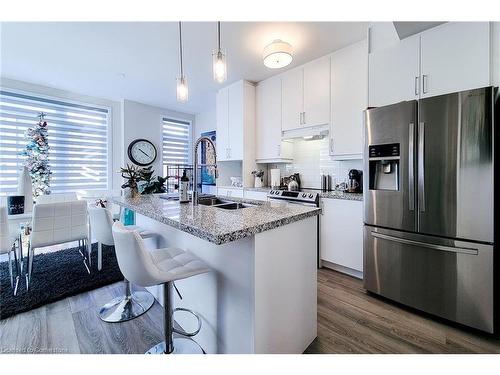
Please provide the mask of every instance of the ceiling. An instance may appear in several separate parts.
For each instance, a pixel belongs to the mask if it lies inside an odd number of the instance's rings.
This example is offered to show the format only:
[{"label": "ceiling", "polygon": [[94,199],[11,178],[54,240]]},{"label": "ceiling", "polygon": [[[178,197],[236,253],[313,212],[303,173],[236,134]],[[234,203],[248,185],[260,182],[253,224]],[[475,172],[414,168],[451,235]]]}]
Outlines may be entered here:
[{"label": "ceiling", "polygon": [[[214,94],[221,86],[212,80],[211,53],[216,46],[216,22],[183,22],[183,40],[185,72],[188,78],[189,98],[188,103],[177,103],[176,98],[175,79],[179,71],[178,23],[173,22],[137,22],[67,23],[55,22],[5,23],[1,23],[1,77],[30,82],[82,94],[115,100],[126,99],[189,113],[199,113],[214,103]],[[227,50],[228,72],[228,84],[243,78],[257,82],[284,70],[270,70],[262,64],[262,49],[274,39],[283,39],[294,47],[294,60],[287,68],[299,65],[365,38],[368,22],[223,22],[221,26],[221,45]]]}]

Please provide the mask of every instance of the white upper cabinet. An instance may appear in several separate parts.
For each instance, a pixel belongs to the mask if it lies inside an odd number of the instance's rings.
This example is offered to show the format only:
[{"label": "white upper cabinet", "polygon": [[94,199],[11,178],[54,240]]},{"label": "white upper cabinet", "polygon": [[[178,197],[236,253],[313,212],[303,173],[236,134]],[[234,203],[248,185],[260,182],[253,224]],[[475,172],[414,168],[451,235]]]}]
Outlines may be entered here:
[{"label": "white upper cabinet", "polygon": [[303,126],[312,126],[325,125],[330,123],[330,107],[331,103],[330,98],[331,81],[330,70],[330,57],[326,56],[305,65],[303,74],[304,80],[304,105],[302,121]]},{"label": "white upper cabinet", "polygon": [[244,82],[240,81],[235,84],[228,86],[228,123],[229,145],[229,160],[243,160],[243,153],[244,139],[243,135],[244,131],[245,102],[244,101]]},{"label": "white upper cabinet", "polygon": [[277,76],[268,79],[259,83],[256,89],[257,103],[256,142],[256,157],[257,161],[288,161],[292,159],[291,149],[290,144],[281,140],[282,114],[282,84],[281,77]]},{"label": "white upper cabinet", "polygon": [[255,86],[247,81],[241,80],[226,87],[218,91],[216,99],[217,133],[217,161],[241,161],[241,174],[244,186],[249,186],[253,185],[253,177],[250,172],[255,169]]},{"label": "white upper cabinet", "polygon": [[304,76],[302,67],[289,71],[282,75],[282,127],[283,131],[295,129],[302,127],[302,120],[304,101],[303,78]]},{"label": "white upper cabinet", "polygon": [[217,145],[216,149],[217,155],[217,160],[222,161],[229,160],[229,138],[228,105],[229,107],[228,98],[228,88],[223,88],[217,92],[216,99],[216,107],[217,135]]},{"label": "white upper cabinet", "polygon": [[282,75],[283,102],[282,104],[283,116],[283,131],[313,126],[326,125],[330,123],[330,57],[327,56],[308,63],[300,68],[296,68],[287,72]]},{"label": "white upper cabinet", "polygon": [[331,113],[332,119],[330,127],[330,155],[337,159],[361,159],[363,150],[363,111],[367,108],[368,74],[368,52],[367,41],[364,40],[335,52],[331,57]]},{"label": "white upper cabinet", "polygon": [[490,24],[486,22],[451,22],[433,28],[411,37],[402,40],[387,48],[375,51],[369,54],[369,106],[376,107],[395,103],[406,100],[416,99],[444,94],[491,85],[490,70]]},{"label": "white upper cabinet", "polygon": [[419,70],[419,58],[420,36],[416,35],[405,39],[391,47],[369,54],[369,106],[374,107],[382,106],[395,103],[406,100],[418,99]]},{"label": "white upper cabinet", "polygon": [[490,26],[488,22],[452,22],[429,30],[421,34],[421,64],[422,84],[421,97],[425,97],[438,95],[475,88],[487,86],[490,84]]}]

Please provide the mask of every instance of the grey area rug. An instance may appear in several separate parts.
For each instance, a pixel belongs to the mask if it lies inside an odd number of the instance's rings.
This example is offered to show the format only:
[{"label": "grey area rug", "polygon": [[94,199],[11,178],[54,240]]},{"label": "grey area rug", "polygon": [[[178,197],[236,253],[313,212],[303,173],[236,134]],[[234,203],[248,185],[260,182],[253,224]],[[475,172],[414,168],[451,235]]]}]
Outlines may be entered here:
[{"label": "grey area rug", "polygon": [[[55,252],[35,255],[33,259],[33,271],[29,289],[27,292],[24,274],[20,278],[17,295],[13,296],[7,262],[0,262],[0,320],[44,305],[74,295],[98,288],[124,279],[115,256],[114,247],[102,246],[102,270],[97,272],[97,243],[92,246],[92,261],[91,274],[89,275],[83,263],[83,259],[77,248],[66,249]],[[23,270],[27,270],[26,257]]]}]

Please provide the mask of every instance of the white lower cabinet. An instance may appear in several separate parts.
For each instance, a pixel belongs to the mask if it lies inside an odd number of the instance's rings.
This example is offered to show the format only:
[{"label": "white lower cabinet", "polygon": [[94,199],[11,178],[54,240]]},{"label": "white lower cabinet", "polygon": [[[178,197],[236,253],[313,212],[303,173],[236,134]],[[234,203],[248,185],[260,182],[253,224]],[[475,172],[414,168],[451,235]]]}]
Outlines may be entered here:
[{"label": "white lower cabinet", "polygon": [[323,213],[320,217],[320,245],[321,259],[324,266],[358,277],[362,277],[363,267],[363,201],[322,198],[322,205]]}]

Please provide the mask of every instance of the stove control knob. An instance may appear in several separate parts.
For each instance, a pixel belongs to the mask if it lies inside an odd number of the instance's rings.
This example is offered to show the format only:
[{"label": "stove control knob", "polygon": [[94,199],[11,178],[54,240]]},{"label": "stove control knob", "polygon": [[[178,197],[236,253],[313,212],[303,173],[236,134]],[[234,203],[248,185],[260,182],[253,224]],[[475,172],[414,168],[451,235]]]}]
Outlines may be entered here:
[{"label": "stove control knob", "polygon": [[313,198],[313,194],[309,194],[309,198]]},{"label": "stove control knob", "polygon": [[270,195],[274,194],[274,192],[272,189],[269,194],[272,194]]},{"label": "stove control knob", "polygon": [[303,193],[302,196],[303,197],[305,198],[307,195],[306,193]]}]

